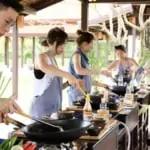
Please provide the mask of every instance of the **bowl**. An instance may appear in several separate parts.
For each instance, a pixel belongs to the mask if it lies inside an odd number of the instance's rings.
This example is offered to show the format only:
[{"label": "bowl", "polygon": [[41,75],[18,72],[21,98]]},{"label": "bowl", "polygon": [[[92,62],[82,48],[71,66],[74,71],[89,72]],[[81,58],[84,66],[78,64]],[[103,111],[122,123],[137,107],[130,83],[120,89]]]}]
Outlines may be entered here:
[{"label": "bowl", "polygon": [[110,110],[117,110],[119,107],[119,103],[108,102],[107,105],[107,106],[109,109]]},{"label": "bowl", "polygon": [[74,115],[74,111],[70,111],[64,110],[63,111],[59,111],[57,112],[58,118],[59,119],[73,119]]},{"label": "bowl", "polygon": [[93,119],[92,122],[94,127],[101,127],[103,130],[104,126],[105,128],[106,122],[103,118],[95,118],[97,119]]},{"label": "bowl", "polygon": [[102,129],[101,127],[90,127],[87,131],[90,136],[98,136],[100,133]]}]

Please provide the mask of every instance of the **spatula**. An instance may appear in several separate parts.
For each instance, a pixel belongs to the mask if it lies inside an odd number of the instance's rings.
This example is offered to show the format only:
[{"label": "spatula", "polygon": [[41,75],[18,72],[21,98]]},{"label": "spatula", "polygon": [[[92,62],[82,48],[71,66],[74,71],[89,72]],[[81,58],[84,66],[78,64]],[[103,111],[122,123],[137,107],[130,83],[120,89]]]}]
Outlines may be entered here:
[{"label": "spatula", "polygon": [[33,120],[37,122],[39,122],[43,124],[47,125],[51,127],[58,128],[60,132],[61,130],[61,132],[64,131],[62,127],[57,125],[57,126],[47,122],[39,119],[35,117],[33,117],[27,114],[22,112],[21,113],[19,112],[15,112],[18,114],[22,116]]}]

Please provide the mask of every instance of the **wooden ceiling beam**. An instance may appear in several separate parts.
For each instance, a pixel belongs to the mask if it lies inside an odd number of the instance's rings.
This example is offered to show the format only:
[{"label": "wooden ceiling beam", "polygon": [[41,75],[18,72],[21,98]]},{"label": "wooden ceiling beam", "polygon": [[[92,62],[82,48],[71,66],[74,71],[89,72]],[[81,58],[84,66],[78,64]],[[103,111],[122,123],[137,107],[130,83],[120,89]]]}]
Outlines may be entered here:
[{"label": "wooden ceiling beam", "polygon": [[62,0],[40,0],[35,3],[31,4],[31,7],[35,8],[37,11],[47,7],[51,5],[53,5],[59,2],[64,1]]},{"label": "wooden ceiling beam", "polygon": [[[97,1],[93,0],[89,0],[89,3],[127,3],[140,4],[150,4],[150,1],[148,0],[95,0]],[[85,0],[80,0],[83,1]]]}]

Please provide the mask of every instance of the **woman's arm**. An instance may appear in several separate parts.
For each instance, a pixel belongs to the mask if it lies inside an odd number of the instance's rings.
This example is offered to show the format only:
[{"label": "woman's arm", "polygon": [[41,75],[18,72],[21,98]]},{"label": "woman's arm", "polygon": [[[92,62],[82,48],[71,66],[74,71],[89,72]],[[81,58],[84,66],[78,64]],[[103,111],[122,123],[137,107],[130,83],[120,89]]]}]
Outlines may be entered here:
[{"label": "woman's arm", "polygon": [[82,75],[86,75],[101,74],[105,74],[106,76],[106,72],[101,70],[92,70],[85,68],[84,69],[81,65],[81,56],[79,54],[75,54],[73,57],[73,60],[74,68],[77,74]]},{"label": "woman's arm", "polygon": [[55,66],[53,65],[49,65],[48,62],[48,56],[45,54],[39,54],[41,55],[37,55],[39,56],[37,57],[35,66],[39,67],[37,68],[39,69],[45,73],[52,76],[56,76],[66,78],[68,78],[69,73],[66,72],[61,70]]},{"label": "woman's arm", "polygon": [[137,69],[139,66],[139,64],[134,60],[136,59],[130,58],[130,60],[133,66],[134,65]]},{"label": "woman's arm", "polygon": [[108,88],[108,85],[95,80],[93,80],[92,83],[93,86],[104,87],[104,88]]},{"label": "woman's arm", "polygon": [[69,73],[62,70],[53,65],[49,65],[48,62],[48,57],[47,55],[43,53],[43,54],[38,55],[38,58],[37,56],[35,67],[37,67],[37,69],[39,69],[45,73],[49,75],[60,77],[65,78],[67,79],[70,85],[74,86],[78,86],[78,82],[74,76]]},{"label": "woman's arm", "polygon": [[116,68],[117,62],[118,61],[114,61],[106,68],[111,71],[112,70]]}]

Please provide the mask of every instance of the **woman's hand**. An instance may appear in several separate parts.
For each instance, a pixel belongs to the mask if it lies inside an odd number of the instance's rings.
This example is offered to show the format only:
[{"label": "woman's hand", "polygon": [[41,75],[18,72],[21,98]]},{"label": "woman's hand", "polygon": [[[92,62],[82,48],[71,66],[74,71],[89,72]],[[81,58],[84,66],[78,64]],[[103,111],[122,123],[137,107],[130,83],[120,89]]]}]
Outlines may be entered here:
[{"label": "woman's hand", "polygon": [[102,70],[101,69],[100,74],[104,75],[108,77],[112,77],[111,71],[110,73],[108,70]]},{"label": "woman's hand", "polygon": [[68,74],[67,80],[68,80],[69,85],[70,85],[77,88],[78,89],[80,89],[80,87],[83,83],[83,80],[79,79],[76,79],[72,74]]}]

